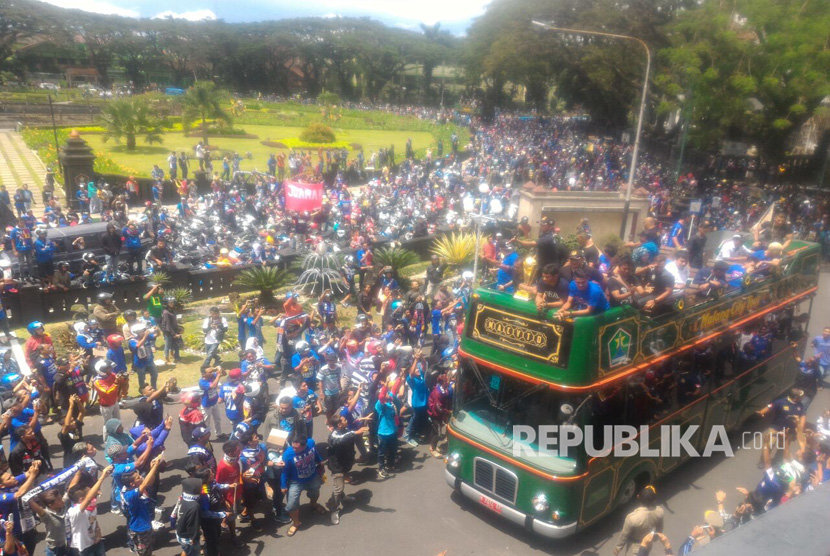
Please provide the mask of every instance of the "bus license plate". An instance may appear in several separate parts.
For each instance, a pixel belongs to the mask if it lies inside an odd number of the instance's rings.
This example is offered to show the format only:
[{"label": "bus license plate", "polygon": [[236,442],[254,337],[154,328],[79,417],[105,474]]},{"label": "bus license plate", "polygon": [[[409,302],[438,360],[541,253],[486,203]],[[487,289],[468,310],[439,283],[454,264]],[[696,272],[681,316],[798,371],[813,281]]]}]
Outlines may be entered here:
[{"label": "bus license plate", "polygon": [[479,503],[496,513],[501,514],[502,512],[502,505],[495,501],[483,495],[480,495]]}]

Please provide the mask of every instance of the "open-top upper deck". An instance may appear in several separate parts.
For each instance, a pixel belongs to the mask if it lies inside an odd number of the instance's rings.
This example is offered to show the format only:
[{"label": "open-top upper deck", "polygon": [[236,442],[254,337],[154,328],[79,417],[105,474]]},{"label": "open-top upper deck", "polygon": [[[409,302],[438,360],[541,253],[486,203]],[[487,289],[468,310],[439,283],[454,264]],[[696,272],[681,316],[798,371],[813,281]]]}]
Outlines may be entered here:
[{"label": "open-top upper deck", "polygon": [[555,309],[542,314],[537,311],[534,300],[485,288],[478,289],[473,296],[461,347],[461,353],[508,373],[518,374],[529,381],[546,383],[562,389],[583,390],[632,372],[641,367],[690,348],[727,329],[736,327],[779,307],[813,294],[817,288],[820,253],[818,244],[793,240],[777,269],[767,274],[749,275],[741,280],[735,280],[729,288],[701,300],[677,304],[673,310],[656,318],[629,306],[613,308],[599,315],[560,320],[555,317]]}]

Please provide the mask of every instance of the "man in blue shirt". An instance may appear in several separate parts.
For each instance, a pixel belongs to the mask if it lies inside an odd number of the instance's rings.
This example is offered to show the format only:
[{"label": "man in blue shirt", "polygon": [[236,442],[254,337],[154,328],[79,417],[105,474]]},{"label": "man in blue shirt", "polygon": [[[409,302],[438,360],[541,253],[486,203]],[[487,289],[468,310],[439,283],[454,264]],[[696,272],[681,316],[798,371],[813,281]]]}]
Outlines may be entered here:
[{"label": "man in blue shirt", "polygon": [[214,436],[218,438],[223,436],[221,430],[221,415],[219,407],[219,384],[221,377],[226,375],[226,371],[218,367],[207,367],[202,369],[202,377],[199,381],[199,387],[202,393],[201,404],[202,413],[205,417],[205,427],[213,427]]},{"label": "man in blue shirt", "polygon": [[[9,235],[12,241],[13,252],[17,256],[19,264],[18,270],[20,278],[24,280],[32,277],[34,264],[33,259],[33,242],[30,230],[26,226],[22,218],[18,220],[18,226],[12,229]],[[26,269],[24,272],[24,265]]]},{"label": "man in blue shirt", "polygon": [[823,330],[822,335],[815,337],[812,341],[812,345],[814,349],[814,355],[818,360],[819,367],[822,381],[830,371],[830,327],[825,327]]},{"label": "man in blue shirt", "polygon": [[428,417],[427,413],[429,392],[425,378],[425,362],[423,354],[419,348],[415,354],[414,360],[408,371],[406,378],[406,382],[411,392],[411,407],[413,413],[408,425],[406,433],[408,445],[418,447],[418,437],[422,435],[424,428],[424,424],[428,421]]},{"label": "man in blue shirt", "polygon": [[326,514],[325,508],[317,502],[320,493],[322,466],[322,459],[315,447],[314,440],[300,435],[295,435],[290,446],[284,452],[282,458],[285,466],[281,475],[281,489],[283,494],[288,496],[285,508],[292,520],[292,525],[285,534],[290,537],[296,533],[300,524],[299,517],[299,511],[300,497],[303,491],[307,492],[313,509],[320,514]]},{"label": "man in blue shirt", "polygon": [[395,463],[397,453],[397,429],[402,405],[400,400],[394,395],[387,392],[385,387],[381,392],[375,405],[375,411],[378,417],[377,435],[378,439],[378,458],[379,476],[386,479]]},{"label": "man in blue shirt", "polygon": [[667,246],[679,249],[684,247],[686,243],[687,229],[690,213],[684,212],[679,219],[673,226],[668,237]]},{"label": "man in blue shirt", "polygon": [[124,485],[124,490],[122,495],[123,503],[128,515],[128,535],[133,545],[133,551],[139,556],[151,556],[153,549],[153,533],[152,522],[156,505],[156,500],[148,495],[148,489],[157,479],[163,460],[163,456],[158,456],[152,462],[146,477],[142,477],[137,471],[122,474],[122,481]]},{"label": "man in blue shirt", "polygon": [[54,265],[53,260],[56,247],[54,243],[48,239],[47,230],[40,228],[36,230],[37,239],[34,243],[34,253],[40,277],[45,287],[48,287],[51,283],[54,272]]},{"label": "man in blue shirt", "polygon": [[513,247],[507,246],[508,251],[502,260],[497,272],[497,287],[499,291],[503,291],[507,293],[513,293],[515,286],[516,266],[519,256]]},{"label": "man in blue shirt", "polygon": [[232,424],[232,430],[237,424],[243,420],[243,405],[245,389],[241,382],[243,374],[240,368],[236,368],[229,371],[228,376],[229,380],[222,387],[221,394],[224,401],[226,415]]},{"label": "man in blue shirt", "polygon": [[573,279],[569,284],[568,299],[562,307],[557,313],[558,317],[566,317],[585,316],[603,313],[609,309],[609,303],[601,287],[595,282],[589,280],[586,272],[582,269],[574,270]]}]

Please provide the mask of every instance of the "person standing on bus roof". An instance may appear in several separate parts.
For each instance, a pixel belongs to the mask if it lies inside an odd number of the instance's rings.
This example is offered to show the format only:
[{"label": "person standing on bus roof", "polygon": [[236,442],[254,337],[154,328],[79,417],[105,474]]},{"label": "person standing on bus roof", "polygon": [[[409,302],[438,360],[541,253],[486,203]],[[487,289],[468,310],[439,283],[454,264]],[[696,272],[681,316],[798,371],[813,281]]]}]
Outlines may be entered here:
[{"label": "person standing on bus roof", "polygon": [[653,532],[663,532],[663,519],[664,513],[663,508],[656,503],[656,489],[649,484],[637,495],[640,506],[626,516],[617,544],[614,549],[614,556],[634,554],[637,547],[645,536]]},{"label": "person standing on bus roof", "polygon": [[822,335],[816,336],[812,341],[812,345],[814,349],[814,355],[818,360],[819,369],[821,374],[820,380],[822,383],[830,370],[830,326],[828,326],[823,329]]},{"label": "person standing on bus roof", "polygon": [[512,293],[515,289],[515,282],[516,280],[518,259],[519,255],[511,243],[502,243],[501,247],[505,248],[505,255],[498,268],[497,275],[497,287],[499,291],[503,291],[507,293]]},{"label": "person standing on bus roof", "polygon": [[675,222],[669,234],[666,245],[678,249],[685,247],[686,243],[688,227],[690,216],[690,212],[683,212],[677,222]]},{"label": "person standing on bus roof", "polygon": [[583,269],[577,269],[573,274],[573,279],[570,283],[567,301],[557,313],[559,318],[568,317],[585,316],[603,313],[609,309],[609,303],[600,285],[595,282],[589,280],[587,272]]},{"label": "person standing on bus roof", "polygon": [[541,273],[541,269],[551,263],[564,264],[564,259],[562,252],[563,244],[558,240],[555,234],[555,222],[553,218],[544,215],[538,222],[539,226],[539,236],[537,241],[517,239],[518,244],[524,247],[536,247],[537,251],[536,255],[537,269],[534,279]]}]

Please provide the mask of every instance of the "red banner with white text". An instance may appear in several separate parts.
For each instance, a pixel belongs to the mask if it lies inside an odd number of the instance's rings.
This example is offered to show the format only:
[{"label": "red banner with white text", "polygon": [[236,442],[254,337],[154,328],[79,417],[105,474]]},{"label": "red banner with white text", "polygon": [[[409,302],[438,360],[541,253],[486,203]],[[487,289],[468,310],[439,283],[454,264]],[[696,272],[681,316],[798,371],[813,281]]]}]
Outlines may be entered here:
[{"label": "red banner with white text", "polygon": [[322,207],[323,195],[323,183],[311,183],[286,181],[285,186],[285,206],[287,210],[296,211],[313,211]]}]

